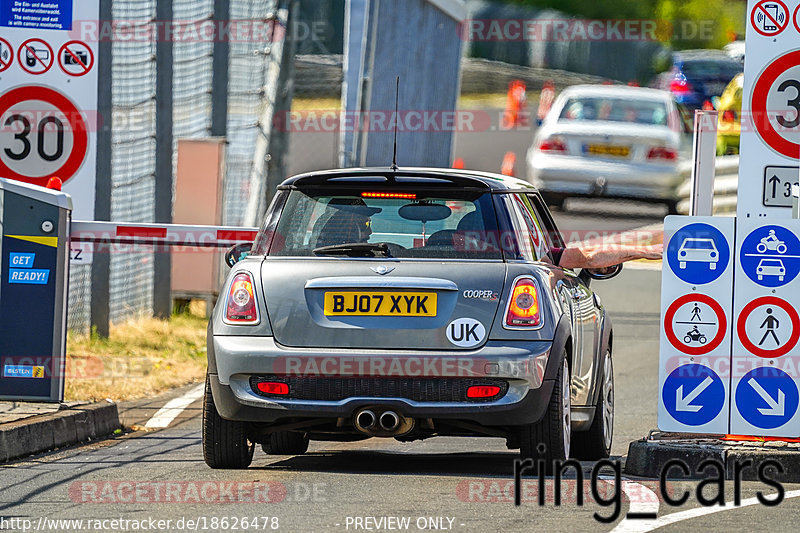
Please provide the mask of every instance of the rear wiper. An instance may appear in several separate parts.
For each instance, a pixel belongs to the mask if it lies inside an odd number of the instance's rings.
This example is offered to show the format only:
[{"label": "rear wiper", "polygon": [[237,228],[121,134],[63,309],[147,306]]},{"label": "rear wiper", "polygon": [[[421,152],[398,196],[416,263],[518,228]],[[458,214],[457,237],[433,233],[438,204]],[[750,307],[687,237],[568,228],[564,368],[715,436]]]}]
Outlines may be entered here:
[{"label": "rear wiper", "polygon": [[317,255],[344,255],[352,257],[376,257],[378,253],[382,253],[384,257],[391,257],[388,244],[384,242],[379,243],[349,243],[320,247],[313,250],[313,253]]}]

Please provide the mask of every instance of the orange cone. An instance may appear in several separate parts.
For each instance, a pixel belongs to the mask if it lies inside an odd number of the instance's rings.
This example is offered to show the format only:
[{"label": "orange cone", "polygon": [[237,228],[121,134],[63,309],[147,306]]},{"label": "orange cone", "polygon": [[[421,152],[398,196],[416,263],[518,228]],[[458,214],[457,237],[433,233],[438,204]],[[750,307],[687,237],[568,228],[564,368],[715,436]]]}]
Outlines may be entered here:
[{"label": "orange cone", "polygon": [[546,116],[549,112],[555,99],[555,87],[552,81],[547,80],[543,85],[540,95],[537,113],[537,117],[540,121],[544,120]]},{"label": "orange cone", "polygon": [[57,177],[54,176],[49,179],[46,188],[53,190],[60,191],[62,190],[62,186],[63,184],[61,179]]},{"label": "orange cone", "polygon": [[465,168],[465,164],[463,159],[459,157],[454,160],[452,167],[454,169],[463,169]]},{"label": "orange cone", "polygon": [[527,104],[527,88],[525,83],[519,80],[513,80],[509,85],[506,108],[504,116],[503,125],[506,129],[522,126],[523,122],[524,110]]},{"label": "orange cone", "polygon": [[516,174],[515,166],[516,162],[516,156],[514,152],[508,151],[503,160],[501,167],[501,174],[508,176],[515,176]]}]

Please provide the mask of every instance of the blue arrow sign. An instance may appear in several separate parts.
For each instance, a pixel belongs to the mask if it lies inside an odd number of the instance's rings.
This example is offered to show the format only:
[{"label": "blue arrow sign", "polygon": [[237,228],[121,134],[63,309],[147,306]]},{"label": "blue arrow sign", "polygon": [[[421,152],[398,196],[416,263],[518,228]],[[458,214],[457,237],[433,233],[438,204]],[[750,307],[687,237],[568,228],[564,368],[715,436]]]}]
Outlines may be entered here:
[{"label": "blue arrow sign", "polygon": [[683,424],[690,426],[701,426],[711,421],[719,415],[725,403],[725,388],[721,379],[715,372],[706,366],[695,364],[689,364],[677,368],[666,378],[662,390],[662,397],[665,408],[674,419]]},{"label": "blue arrow sign", "polygon": [[740,260],[743,271],[750,279],[759,285],[766,287],[779,287],[787,284],[794,280],[800,272],[800,241],[791,231],[781,226],[771,225],[758,228],[749,234],[742,243],[740,255]]},{"label": "blue arrow sign", "polygon": [[695,223],[684,227],[674,234],[670,240],[666,252],[669,265],[672,271],[677,277],[686,282],[697,285],[710,283],[718,279],[725,271],[728,266],[730,258],[730,248],[724,235],[717,229],[707,224]]},{"label": "blue arrow sign", "polygon": [[797,411],[800,395],[796,386],[790,376],[777,368],[769,367],[761,367],[753,370],[744,375],[737,387],[735,395],[736,407],[744,419],[753,426],[764,429],[774,429],[784,425],[791,420]]}]

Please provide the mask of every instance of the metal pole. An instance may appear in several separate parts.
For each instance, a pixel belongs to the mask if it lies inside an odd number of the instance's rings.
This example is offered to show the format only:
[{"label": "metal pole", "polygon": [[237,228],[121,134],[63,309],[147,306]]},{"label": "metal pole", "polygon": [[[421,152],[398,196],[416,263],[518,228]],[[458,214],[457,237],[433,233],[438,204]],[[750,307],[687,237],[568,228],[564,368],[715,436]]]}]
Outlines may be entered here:
[{"label": "metal pole", "polygon": [[[228,102],[229,64],[230,44],[228,40],[220,38],[215,41],[213,49],[212,72],[212,95],[211,128],[210,133],[212,137],[227,137]],[[214,0],[214,11],[213,18],[218,28],[229,23],[230,15],[230,0]]]},{"label": "metal pole", "polygon": [[[98,46],[98,109],[96,175],[94,216],[97,221],[111,221],[112,131],[112,42],[110,38],[100,39]],[[104,339],[109,336],[110,306],[110,248],[95,244],[95,252],[91,268],[90,321],[92,331]],[[100,23],[113,21],[112,0],[100,0]]]},{"label": "metal pole", "polygon": [[[156,126],[155,167],[155,196],[154,219],[156,223],[172,223],[173,153],[173,72],[174,54],[172,37],[165,28],[165,35],[159,35],[156,47]],[[154,253],[153,313],[156,318],[168,318],[171,314],[172,305],[171,296],[171,256],[167,253]],[[173,6],[171,0],[156,0],[156,20],[164,22],[173,20]]]},{"label": "metal pole", "polygon": [[697,110],[695,114],[693,146],[693,165],[691,181],[692,185],[690,197],[690,216],[711,216],[713,212],[713,203],[716,157],[717,125],[718,111],[705,111]]}]

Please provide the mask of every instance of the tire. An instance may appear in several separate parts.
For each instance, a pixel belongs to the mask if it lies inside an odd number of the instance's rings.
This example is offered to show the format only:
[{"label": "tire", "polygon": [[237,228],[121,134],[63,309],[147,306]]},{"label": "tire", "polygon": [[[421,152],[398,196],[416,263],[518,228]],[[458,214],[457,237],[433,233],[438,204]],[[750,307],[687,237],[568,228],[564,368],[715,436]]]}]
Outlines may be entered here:
[{"label": "tire", "polygon": [[308,450],[309,440],[307,433],[299,433],[287,431],[279,431],[274,433],[270,434],[268,443],[263,444],[262,448],[265,453],[271,455],[302,455]]},{"label": "tire", "polygon": [[[519,427],[519,436],[520,452],[523,459],[531,458],[535,461],[539,459],[544,459],[548,474],[552,471],[554,461],[558,460],[563,461],[569,457],[571,437],[571,426],[570,370],[566,354],[563,355],[563,362],[556,378],[552,394],[544,416],[539,422]],[[545,449],[539,450],[540,444],[544,445]]]},{"label": "tire", "polygon": [[678,208],[678,204],[679,202],[677,200],[667,201],[666,204],[669,216],[670,215],[678,215],[679,213]]},{"label": "tire", "polygon": [[245,422],[229,421],[221,418],[215,407],[208,376],[207,375],[204,396],[202,420],[202,440],[204,460],[208,466],[214,469],[245,469],[251,464],[255,446],[247,440],[246,427]]},{"label": "tire", "polygon": [[614,387],[613,364],[610,352],[606,352],[603,369],[600,379],[600,391],[592,424],[587,432],[574,432],[572,446],[572,457],[583,460],[596,460],[609,458],[613,439],[614,413]]}]

